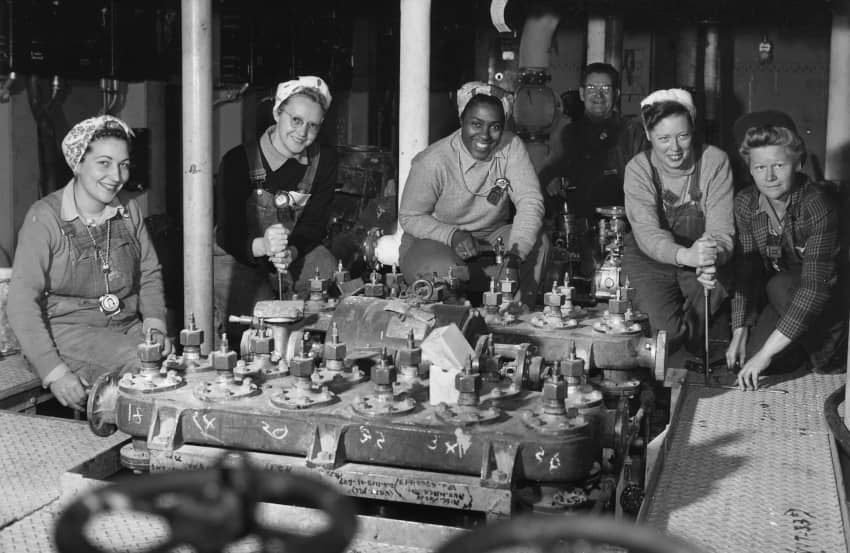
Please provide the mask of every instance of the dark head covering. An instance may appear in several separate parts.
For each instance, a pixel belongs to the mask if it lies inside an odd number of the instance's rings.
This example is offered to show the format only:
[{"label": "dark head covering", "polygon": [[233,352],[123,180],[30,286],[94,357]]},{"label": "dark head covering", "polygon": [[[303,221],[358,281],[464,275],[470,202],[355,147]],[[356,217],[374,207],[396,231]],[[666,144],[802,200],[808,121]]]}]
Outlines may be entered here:
[{"label": "dark head covering", "polygon": [[[733,134],[735,142],[735,150],[739,148],[748,130],[753,127],[759,127],[769,125],[776,127],[785,127],[797,134],[799,134],[792,118],[784,112],[776,110],[762,110],[748,113],[738,118],[733,125]],[[806,155],[805,150],[800,160],[802,165],[805,163]]]}]

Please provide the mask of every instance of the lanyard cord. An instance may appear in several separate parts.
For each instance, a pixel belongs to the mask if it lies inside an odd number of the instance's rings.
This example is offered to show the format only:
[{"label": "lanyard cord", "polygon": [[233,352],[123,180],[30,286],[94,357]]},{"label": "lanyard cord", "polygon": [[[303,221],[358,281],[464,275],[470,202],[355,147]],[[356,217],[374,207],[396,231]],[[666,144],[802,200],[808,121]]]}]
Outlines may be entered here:
[{"label": "lanyard cord", "polygon": [[[485,198],[489,196],[490,190],[483,194],[474,192],[470,189],[466,180],[465,174],[461,160],[460,151],[457,152],[459,169],[461,174],[462,182],[468,193],[475,197],[483,197]],[[502,168],[499,161],[499,157],[494,155],[487,173],[484,178],[486,182],[495,164],[496,169],[496,173],[500,178],[504,178],[505,172]]]},{"label": "lanyard cord", "polygon": [[793,203],[790,201],[781,220],[779,219],[778,214],[769,199],[767,199],[767,204],[776,220],[781,222],[778,232],[774,232],[769,217],[769,235],[774,236],[778,236],[779,244],[780,246],[784,237],[786,220],[790,213],[791,223],[791,235],[790,240],[792,249],[794,249],[795,222],[796,218],[792,211],[793,207]]},{"label": "lanyard cord", "polygon": [[109,263],[110,243],[111,219],[107,220],[106,235],[106,251],[104,256],[102,251],[98,246],[90,229],[89,225],[85,225],[87,232],[94,247],[95,254],[101,265],[101,269],[103,273],[106,292],[106,295],[110,294],[108,276],[111,271],[111,268]]}]

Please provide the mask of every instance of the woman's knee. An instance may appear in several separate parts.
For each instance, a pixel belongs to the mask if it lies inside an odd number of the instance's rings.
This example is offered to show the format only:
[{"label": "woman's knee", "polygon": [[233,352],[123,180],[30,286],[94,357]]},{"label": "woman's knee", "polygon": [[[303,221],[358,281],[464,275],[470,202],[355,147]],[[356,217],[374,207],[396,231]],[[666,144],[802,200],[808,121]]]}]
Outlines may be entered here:
[{"label": "woman's knee", "polygon": [[425,275],[435,274],[442,276],[446,275],[449,267],[466,265],[449,246],[437,241],[426,239],[416,239],[407,249],[400,260],[400,267],[406,281],[410,283]]}]

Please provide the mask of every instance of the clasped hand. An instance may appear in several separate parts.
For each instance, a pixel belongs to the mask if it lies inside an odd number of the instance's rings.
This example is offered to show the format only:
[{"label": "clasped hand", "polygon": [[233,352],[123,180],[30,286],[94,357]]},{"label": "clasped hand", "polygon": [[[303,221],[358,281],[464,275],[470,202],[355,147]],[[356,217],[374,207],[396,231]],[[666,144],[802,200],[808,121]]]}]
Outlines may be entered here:
[{"label": "clasped hand", "polygon": [[289,232],[283,225],[278,223],[270,226],[265,230],[263,238],[263,245],[267,256],[272,263],[279,272],[285,271],[294,262],[295,258],[294,249],[288,246],[288,240]]},{"label": "clasped hand", "polygon": [[706,234],[697,240],[688,248],[683,251],[680,258],[684,265],[696,268],[697,279],[704,288],[709,289],[714,289],[716,285],[716,276],[717,244],[716,240],[709,235]]}]

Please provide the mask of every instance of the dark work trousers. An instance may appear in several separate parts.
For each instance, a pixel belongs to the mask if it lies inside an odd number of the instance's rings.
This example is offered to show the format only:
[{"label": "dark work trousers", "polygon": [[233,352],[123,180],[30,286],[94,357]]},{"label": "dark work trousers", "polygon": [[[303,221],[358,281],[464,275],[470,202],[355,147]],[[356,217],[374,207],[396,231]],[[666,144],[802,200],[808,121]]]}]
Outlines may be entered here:
[{"label": "dark work trousers", "polygon": [[[846,351],[847,327],[846,310],[842,309],[843,303],[837,297],[828,303],[824,312],[816,319],[808,330],[797,342],[785,350],[775,362],[778,369],[792,369],[797,367],[784,366],[800,360],[797,347],[801,348],[813,370],[826,370],[831,361],[843,359]],[[766,288],[766,305],[760,313],[754,326],[750,329],[746,352],[747,359],[751,358],[758,352],[775,329],[780,318],[788,309],[801,278],[801,264],[787,270],[783,270],[769,278]]]}]

